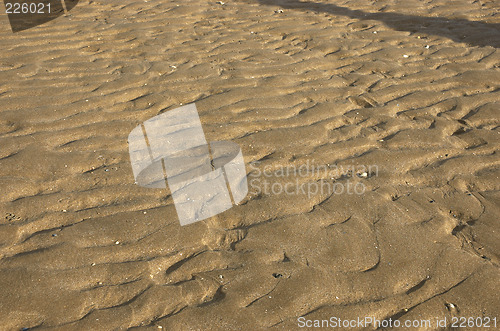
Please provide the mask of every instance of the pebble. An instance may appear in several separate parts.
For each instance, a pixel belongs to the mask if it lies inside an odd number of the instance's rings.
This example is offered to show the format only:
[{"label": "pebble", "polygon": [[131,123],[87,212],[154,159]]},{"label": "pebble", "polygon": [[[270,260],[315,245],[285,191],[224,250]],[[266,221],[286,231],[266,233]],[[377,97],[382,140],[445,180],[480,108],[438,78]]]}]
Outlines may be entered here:
[{"label": "pebble", "polygon": [[450,311],[457,311],[458,309],[458,308],[455,304],[451,303],[445,303],[446,308]]}]

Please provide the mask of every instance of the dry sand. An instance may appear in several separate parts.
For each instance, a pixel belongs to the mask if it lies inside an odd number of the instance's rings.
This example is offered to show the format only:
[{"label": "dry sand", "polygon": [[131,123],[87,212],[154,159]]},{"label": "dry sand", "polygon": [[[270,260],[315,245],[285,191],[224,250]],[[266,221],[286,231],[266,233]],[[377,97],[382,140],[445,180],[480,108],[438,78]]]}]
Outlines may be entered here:
[{"label": "dry sand", "polygon": [[[379,319],[430,320],[457,317],[496,317],[500,327],[500,51],[500,7],[496,0],[416,1],[381,0],[258,1],[83,0],[66,16],[14,35],[5,15],[0,16],[0,178],[0,329],[115,330],[134,328],[149,330],[298,330],[298,316],[313,319],[372,317]],[[361,183],[367,190],[362,194],[259,194],[252,189],[242,204],[210,219],[181,227],[169,192],[135,186],[128,155],[127,136],[136,125],[158,114],[196,101],[208,141],[231,140],[241,146],[250,176],[262,170],[307,165],[338,167],[377,165],[377,172],[267,178],[273,183]]]}]

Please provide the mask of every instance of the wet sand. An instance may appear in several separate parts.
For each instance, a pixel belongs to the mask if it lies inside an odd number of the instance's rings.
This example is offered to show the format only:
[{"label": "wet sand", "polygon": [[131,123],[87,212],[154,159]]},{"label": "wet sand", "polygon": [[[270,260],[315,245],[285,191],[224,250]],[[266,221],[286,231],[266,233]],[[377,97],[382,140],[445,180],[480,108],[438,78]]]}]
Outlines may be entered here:
[{"label": "wet sand", "polygon": [[[0,16],[0,265],[0,329],[109,330],[231,330],[299,330],[299,316],[308,320],[374,318],[380,320],[431,320],[433,331],[445,317],[449,329],[453,317],[495,317],[500,328],[500,88],[500,6],[494,1],[316,1],[150,1],[83,0],[66,16],[25,31],[13,34],[5,15]],[[208,141],[232,140],[241,147],[247,167],[250,192],[242,204],[207,220],[180,227],[169,190],[142,188],[134,184],[126,137],[135,126],[156,115],[195,101]],[[309,169],[280,176],[282,169]],[[289,193],[277,191],[289,184]],[[346,192],[349,185],[360,190]]]}]

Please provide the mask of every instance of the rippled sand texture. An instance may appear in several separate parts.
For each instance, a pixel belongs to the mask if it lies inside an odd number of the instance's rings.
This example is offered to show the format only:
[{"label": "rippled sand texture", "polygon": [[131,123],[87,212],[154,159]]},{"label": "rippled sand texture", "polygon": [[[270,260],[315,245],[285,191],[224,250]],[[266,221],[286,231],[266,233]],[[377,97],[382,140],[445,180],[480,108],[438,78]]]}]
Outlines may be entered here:
[{"label": "rippled sand texture", "polygon": [[[4,14],[0,20],[0,265],[0,323],[2,331],[26,328],[65,330],[123,330],[129,328],[179,330],[297,330],[297,316],[314,319],[370,317],[406,320],[488,316],[500,318],[500,153],[500,31],[499,5],[495,0],[371,1],[360,0],[311,2],[283,1],[177,1],[83,0],[65,17],[14,35]],[[325,166],[377,165],[378,173],[326,176],[316,173],[291,178],[295,184],[325,182],[365,184],[365,194],[265,194],[251,191],[243,204],[206,221],[180,227],[169,191],[136,187],[128,155],[127,136],[134,127],[157,114],[196,101],[208,141],[232,140],[241,146],[250,175],[259,172],[249,162],[260,160],[258,170],[310,164]],[[270,182],[282,183],[290,178],[272,177]]]}]

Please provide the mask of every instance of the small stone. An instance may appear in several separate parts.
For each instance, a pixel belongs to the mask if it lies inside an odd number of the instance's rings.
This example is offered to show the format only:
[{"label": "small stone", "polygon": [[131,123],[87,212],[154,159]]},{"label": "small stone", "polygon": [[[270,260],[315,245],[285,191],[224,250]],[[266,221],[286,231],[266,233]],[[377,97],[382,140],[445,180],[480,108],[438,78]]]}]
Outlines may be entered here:
[{"label": "small stone", "polygon": [[406,54],[402,56],[405,58],[408,58],[410,56]]},{"label": "small stone", "polygon": [[458,308],[455,304],[451,303],[445,303],[446,308],[450,311],[453,311],[458,312]]},{"label": "small stone", "polygon": [[118,241],[115,242],[116,246],[117,245],[121,243]]}]

